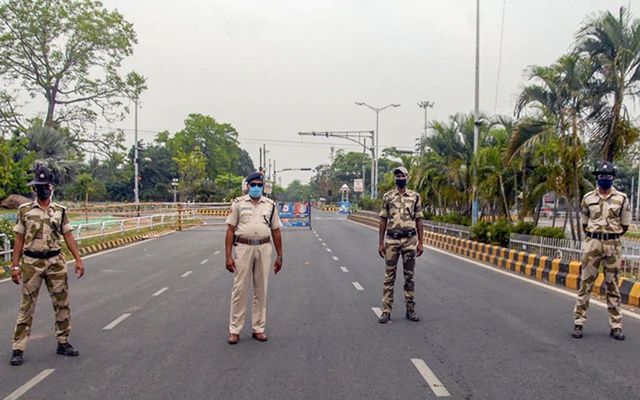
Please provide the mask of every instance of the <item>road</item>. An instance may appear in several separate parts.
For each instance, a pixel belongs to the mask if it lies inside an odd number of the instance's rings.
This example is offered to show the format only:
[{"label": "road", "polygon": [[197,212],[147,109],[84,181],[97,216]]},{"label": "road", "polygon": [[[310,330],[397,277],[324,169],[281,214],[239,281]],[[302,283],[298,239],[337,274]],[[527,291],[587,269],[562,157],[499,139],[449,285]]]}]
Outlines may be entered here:
[{"label": "road", "polygon": [[[10,282],[0,283],[0,334],[4,343],[0,352],[0,400],[27,388],[24,399],[312,399],[428,399],[449,393],[452,399],[640,399],[638,347],[640,320],[624,316],[626,342],[614,342],[608,335],[606,310],[593,306],[583,340],[571,339],[573,297],[429,248],[416,264],[416,297],[420,323],[405,320],[400,276],[397,284],[395,310],[390,324],[379,325],[374,308],[380,307],[384,264],[376,253],[377,231],[348,221],[336,213],[317,212],[313,231],[303,228],[284,231],[285,263],[281,273],[270,277],[266,344],[250,339],[250,323],[246,323],[239,345],[226,344],[232,275],[224,269],[223,226],[206,226],[168,235],[85,259],[87,274],[82,280],[71,279],[72,323],[71,343],[82,352],[78,359],[56,356],[52,312],[46,290],[42,291],[24,366],[9,367],[10,341],[19,301],[18,287]],[[42,380],[33,386],[27,383],[38,375]]]}]

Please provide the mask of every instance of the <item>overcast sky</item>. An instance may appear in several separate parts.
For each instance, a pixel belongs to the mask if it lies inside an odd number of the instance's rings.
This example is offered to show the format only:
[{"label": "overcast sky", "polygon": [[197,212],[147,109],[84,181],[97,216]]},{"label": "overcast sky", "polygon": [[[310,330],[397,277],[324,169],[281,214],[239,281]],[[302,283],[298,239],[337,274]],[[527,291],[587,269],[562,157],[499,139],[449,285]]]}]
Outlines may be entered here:
[{"label": "overcast sky", "polygon": [[[436,103],[429,111],[429,119],[445,119],[452,113],[473,111],[474,89],[475,0],[463,0],[102,0],[106,7],[118,9],[134,26],[139,40],[133,57],[126,61],[125,71],[133,69],[147,77],[149,89],[142,95],[139,116],[140,137],[151,142],[155,131],[178,131],[189,113],[201,113],[232,124],[238,130],[241,143],[258,165],[260,143],[266,143],[269,158],[277,160],[277,169],[311,167],[330,161],[330,145],[347,150],[361,151],[343,139],[301,139],[297,132],[316,130],[372,130],[375,126],[375,112],[353,104],[358,101],[380,107],[397,102],[402,107],[385,110],[380,115],[380,150],[389,145],[411,150],[424,125],[424,112],[415,104],[425,99]],[[604,10],[616,11],[622,5],[631,5],[632,12],[640,10],[639,0],[506,0],[503,52],[496,112],[511,115],[515,97],[523,82],[523,71],[531,64],[547,65],[571,48],[576,30],[588,14]],[[481,0],[481,111],[493,114],[495,105],[503,0]],[[294,179],[309,180],[311,172],[286,172],[281,175],[284,186]],[[131,117],[113,127],[132,129],[135,123]],[[133,144],[133,131],[127,131],[128,139]]]}]

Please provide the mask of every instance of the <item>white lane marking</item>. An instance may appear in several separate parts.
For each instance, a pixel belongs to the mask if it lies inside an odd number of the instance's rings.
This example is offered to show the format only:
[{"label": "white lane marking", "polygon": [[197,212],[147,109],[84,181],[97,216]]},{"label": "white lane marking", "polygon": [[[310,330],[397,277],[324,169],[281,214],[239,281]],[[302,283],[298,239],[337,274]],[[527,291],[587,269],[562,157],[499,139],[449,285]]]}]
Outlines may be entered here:
[{"label": "white lane marking", "polygon": [[208,259],[205,259],[200,263],[201,265],[207,263],[208,261]]},{"label": "white lane marking", "polygon": [[[448,256],[470,263],[506,276],[526,282],[537,286],[572,298],[576,298],[576,293],[571,291],[537,281],[530,278],[518,275],[508,271],[503,270],[498,267],[483,264],[477,261],[463,257],[426,244],[424,246]],[[640,320],[640,314],[630,311],[622,309],[623,314],[638,320]],[[607,308],[607,304],[592,297],[590,303],[602,308]],[[350,222],[377,231],[378,229],[354,222],[354,221],[349,220]]]},{"label": "white lane marking", "polygon": [[333,251],[329,248],[327,248],[326,250],[327,252],[331,252]]},{"label": "white lane marking", "polygon": [[340,260],[339,259],[337,256],[333,256],[333,260],[336,261]]},{"label": "white lane marking", "polygon": [[6,282],[11,280],[11,278],[5,278],[7,279],[0,280],[0,283]]},{"label": "white lane marking", "polygon": [[326,246],[326,243],[322,243],[323,246]]},{"label": "white lane marking", "polygon": [[220,253],[220,250],[219,250],[215,252],[214,255],[216,255]]},{"label": "white lane marking", "polygon": [[382,310],[378,307],[372,307],[373,312],[375,313],[378,318],[380,318],[382,314]]},{"label": "white lane marking", "polygon": [[192,271],[188,271],[186,272],[182,275],[180,276],[182,277],[184,277],[182,278],[186,277],[192,273]]},{"label": "white lane marking", "polygon": [[32,388],[51,374],[56,370],[54,369],[45,369],[40,373],[26,383],[4,398],[4,400],[15,400],[19,398]]},{"label": "white lane marking", "polygon": [[343,272],[348,272],[348,269],[346,267],[342,266],[340,267]]},{"label": "white lane marking", "polygon": [[359,291],[363,291],[364,290],[362,286],[357,282],[352,282],[353,286]]},{"label": "white lane marking", "polygon": [[322,242],[323,241],[320,237],[319,240],[320,241]]},{"label": "white lane marking", "polygon": [[168,287],[163,287],[163,288],[159,290],[155,293],[152,295],[155,297],[160,295],[165,292],[165,291],[169,289]]},{"label": "white lane marking", "polygon": [[429,386],[437,397],[450,397],[450,394],[444,385],[440,382],[436,376],[422,359],[410,359]]},{"label": "white lane marking", "polygon": [[112,329],[131,315],[130,313],[125,313],[103,328],[103,330],[110,330]]}]

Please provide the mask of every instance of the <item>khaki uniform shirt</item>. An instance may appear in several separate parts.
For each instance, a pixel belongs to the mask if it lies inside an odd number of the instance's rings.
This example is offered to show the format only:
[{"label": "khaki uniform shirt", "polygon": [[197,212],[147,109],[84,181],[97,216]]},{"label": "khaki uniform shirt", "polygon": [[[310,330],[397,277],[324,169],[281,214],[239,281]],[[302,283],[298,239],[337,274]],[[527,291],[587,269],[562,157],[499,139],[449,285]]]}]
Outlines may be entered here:
[{"label": "khaki uniform shirt", "polygon": [[387,219],[387,230],[394,231],[405,231],[415,229],[415,219],[422,218],[422,208],[419,194],[406,188],[404,195],[401,195],[397,188],[384,194],[382,198],[380,216]]},{"label": "khaki uniform shirt", "polygon": [[[245,195],[234,199],[226,223],[236,227],[235,234],[236,236],[248,239],[259,239],[266,238],[271,236],[271,230],[279,229],[282,225],[279,216],[277,205],[273,200],[262,196],[256,206],[249,195]],[[270,225],[269,222],[271,216],[273,210],[273,217]]]},{"label": "khaki uniform shirt", "polygon": [[25,235],[24,250],[29,251],[45,252],[61,250],[63,234],[72,231],[73,227],[70,224],[68,216],[65,211],[63,218],[63,211],[65,208],[57,203],[51,202],[47,208],[43,210],[36,199],[34,202],[24,204],[18,209],[17,222],[13,229],[17,233]]},{"label": "khaki uniform shirt", "polygon": [[582,225],[587,225],[586,231],[594,233],[622,233],[622,225],[629,226],[631,218],[630,205],[626,194],[612,188],[607,196],[603,197],[597,189],[588,193],[582,198],[581,207],[580,220]]}]

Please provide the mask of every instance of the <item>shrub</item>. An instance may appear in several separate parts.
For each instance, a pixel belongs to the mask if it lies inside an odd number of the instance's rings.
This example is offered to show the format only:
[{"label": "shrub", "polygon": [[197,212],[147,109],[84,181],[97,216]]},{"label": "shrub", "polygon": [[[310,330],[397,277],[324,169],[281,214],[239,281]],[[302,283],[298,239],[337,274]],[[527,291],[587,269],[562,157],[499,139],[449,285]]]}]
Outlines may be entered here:
[{"label": "shrub", "polygon": [[[11,243],[11,247],[14,247],[13,246],[15,235],[14,231],[13,233],[13,228],[15,224],[10,221],[6,218],[0,217],[0,233],[8,234],[7,235]],[[0,240],[0,249],[3,245],[3,240]]]},{"label": "shrub", "polygon": [[489,231],[491,224],[486,221],[480,221],[472,228],[471,237],[472,240],[484,243],[488,243],[489,237]]},{"label": "shrub", "polygon": [[361,200],[360,199],[359,205],[361,209],[371,211],[376,211],[376,212],[380,211],[380,209],[381,199],[373,199],[369,197],[366,197]]},{"label": "shrub", "polygon": [[426,220],[433,220],[434,216],[434,214],[425,210],[423,210],[423,219]]},{"label": "shrub", "polygon": [[564,230],[562,228],[552,227],[537,227],[532,230],[530,234],[534,236],[539,236],[553,238],[565,239],[566,237]]},{"label": "shrub", "polygon": [[512,231],[513,233],[520,234],[530,235],[535,226],[533,223],[525,221],[520,221],[513,227]]},{"label": "shrub", "polygon": [[510,222],[504,219],[502,219],[490,225],[489,230],[489,234],[490,234],[488,243],[504,247],[508,247],[510,237],[513,227]]},{"label": "shrub", "polygon": [[467,216],[452,212],[442,215],[434,216],[432,220],[435,222],[439,222],[458,225],[471,226],[471,220]]}]

